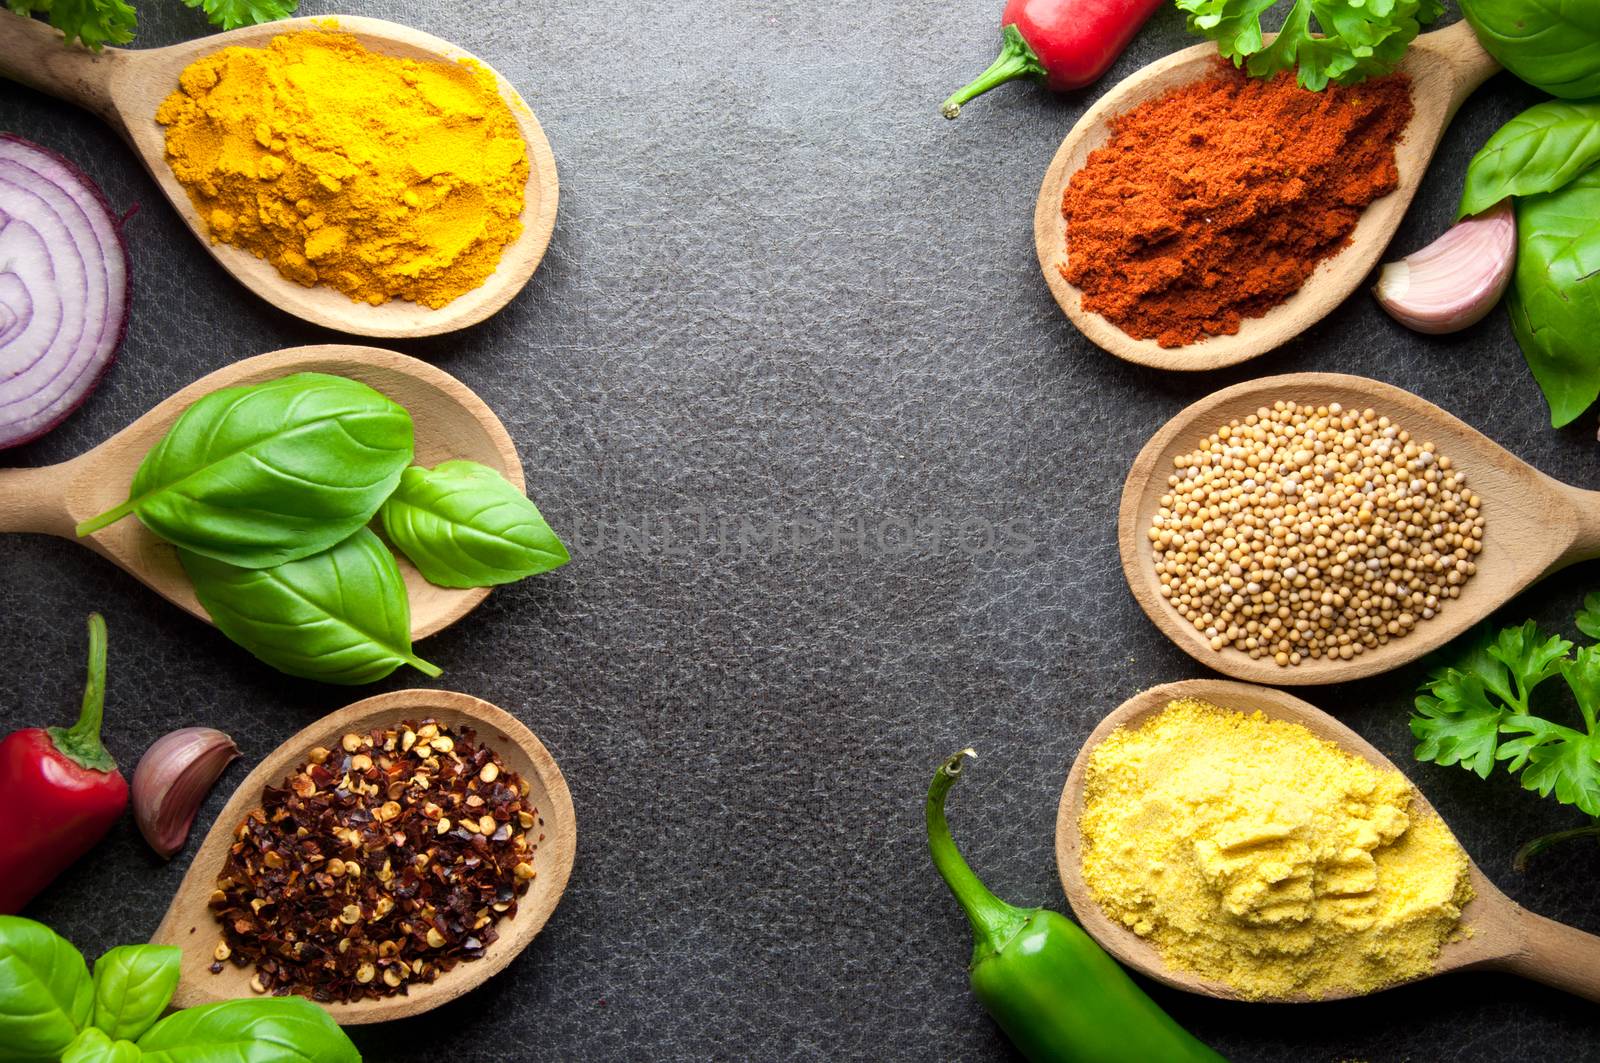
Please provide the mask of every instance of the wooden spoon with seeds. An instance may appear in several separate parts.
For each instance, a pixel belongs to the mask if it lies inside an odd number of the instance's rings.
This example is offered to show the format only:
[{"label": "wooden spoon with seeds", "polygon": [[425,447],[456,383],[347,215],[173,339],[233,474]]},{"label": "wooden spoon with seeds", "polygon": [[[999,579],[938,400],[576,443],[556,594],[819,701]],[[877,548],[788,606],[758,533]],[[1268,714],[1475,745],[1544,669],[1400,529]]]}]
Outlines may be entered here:
[{"label": "wooden spoon with seeds", "polygon": [[[1093,898],[1082,874],[1083,843],[1079,828],[1083,811],[1086,776],[1093,750],[1116,729],[1138,727],[1176,699],[1195,698],[1222,707],[1302,724],[1314,734],[1380,767],[1398,771],[1384,755],[1343,724],[1316,707],[1277,689],[1221,680],[1192,680],[1156,686],[1126,701],[1102,721],[1085,742],[1071,768],[1058,807],[1056,846],[1058,868],[1068,900],[1083,928],[1122,963],[1173,988],[1219,998],[1244,999],[1233,987],[1169,967],[1151,944],[1105,914]],[[1526,911],[1497,889],[1470,860],[1470,881],[1476,897],[1465,906],[1462,919],[1471,935],[1444,945],[1428,977],[1453,971],[1481,969],[1507,971],[1600,1003],[1600,938]],[[1424,795],[1414,789],[1413,808],[1433,812]],[[1310,997],[1280,998],[1285,1002],[1309,1002]],[[1359,994],[1337,993],[1319,999],[1337,999]]]},{"label": "wooden spoon with seeds", "polygon": [[1117,357],[1159,369],[1206,370],[1235,364],[1273,350],[1317,323],[1350,295],[1378,262],[1405,213],[1448,124],[1467,96],[1500,67],[1479,44],[1465,21],[1416,38],[1398,69],[1411,77],[1415,113],[1396,149],[1400,186],[1365,209],[1346,249],[1321,263],[1299,292],[1261,317],[1245,319],[1236,335],[1212,336],[1178,348],[1163,348],[1153,339],[1136,340],[1107,319],[1082,307],[1082,292],[1063,277],[1060,267],[1071,250],[1062,210],[1064,189],[1092,152],[1111,137],[1111,119],[1170,90],[1198,81],[1214,71],[1218,53],[1214,44],[1200,44],[1151,63],[1112,88],[1079,119],[1061,145],[1044,178],[1035,212],[1036,248],[1045,279],[1060,307],[1090,340]]},{"label": "wooden spoon with seeds", "polygon": [[[187,612],[209,622],[173,547],[160,540],[132,515],[78,540],[75,525],[124,501],[138,465],[183,412],[198,399],[221,388],[264,381],[304,371],[337,374],[364,382],[408,409],[415,425],[415,462],[428,466],[450,459],[470,459],[495,469],[520,490],[525,483],[516,449],[503,425],[489,407],[459,380],[428,363],[387,350],[345,345],[318,345],[276,351],[235,362],[188,385],[102,444],[70,461],[42,468],[0,469],[0,532],[27,532],[51,534],[79,542],[112,561]],[[462,618],[486,598],[491,588],[453,589],[429,584],[403,556],[397,556],[410,599],[413,639],[425,638]]]},{"label": "wooden spoon with seeds", "polygon": [[499,310],[524,287],[545,252],[555,224],[558,186],[554,157],[536,117],[511,84],[495,72],[495,81],[527,144],[529,171],[521,218],[522,234],[505,248],[495,272],[481,285],[437,309],[399,299],[375,306],[355,300],[325,284],[307,288],[283,276],[273,265],[245,250],[210,240],[209,230],[166,161],[164,129],[154,120],[158,106],[178,85],[179,73],[193,61],[229,46],[263,47],[274,37],[299,30],[335,30],[355,36],[368,51],[418,60],[472,61],[492,72],[492,68],[451,43],[411,28],[378,19],[348,16],[289,19],[241,28],[168,47],[139,50],[106,48],[98,53],[64,43],[61,33],[37,20],[0,11],[0,75],[82,106],[101,117],[128,140],[177,212],[227,272],[271,304],[302,319],[343,332],[374,337],[416,337],[445,333],[475,324]]},{"label": "wooden spoon with seeds", "polygon": [[277,786],[304,764],[312,747],[338,749],[344,734],[360,734],[407,720],[435,719],[455,730],[466,726],[499,755],[505,767],[530,784],[528,800],[538,811],[535,826],[529,830],[535,875],[515,914],[496,923],[499,938],[478,959],[462,962],[430,983],[410,983],[404,996],[323,1005],[339,1025],[363,1024],[413,1016],[459,997],[505,968],[535,937],[551,916],[568,882],[575,857],[575,815],[568,787],[552,756],[535,735],[514,716],[487,702],[457,692],[415,689],[389,693],[359,701],[325,717],[291,737],[253,769],[231,797],[206,836],[152,940],[155,944],[175,946],[182,950],[180,982],[171,1004],[184,1008],[254,995],[250,985],[253,969],[223,962],[221,973],[210,973],[221,934],[208,904],[236,829],[252,809],[260,808],[264,786]]},{"label": "wooden spoon with seeds", "polygon": [[[1256,379],[1216,392],[1181,411],[1156,433],[1136,457],[1126,479],[1119,512],[1118,538],[1124,574],[1136,600],[1157,627],[1197,661],[1227,675],[1252,682],[1301,685],[1342,682],[1381,673],[1412,661],[1455,638],[1536,581],[1575,562],[1600,557],[1600,493],[1565,485],[1534,469],[1462,421],[1407,391],[1373,380],[1352,375],[1303,373]],[[1348,659],[1308,658],[1298,665],[1279,667],[1268,655],[1257,658],[1230,646],[1214,651],[1205,637],[1162,595],[1148,532],[1178,458],[1222,426],[1282,400],[1319,406],[1336,402],[1356,411],[1372,407],[1421,442],[1432,441],[1465,477],[1465,488],[1481,498],[1485,530],[1476,573],[1464,582],[1458,598],[1445,600],[1434,618],[1420,621],[1409,633]]]}]

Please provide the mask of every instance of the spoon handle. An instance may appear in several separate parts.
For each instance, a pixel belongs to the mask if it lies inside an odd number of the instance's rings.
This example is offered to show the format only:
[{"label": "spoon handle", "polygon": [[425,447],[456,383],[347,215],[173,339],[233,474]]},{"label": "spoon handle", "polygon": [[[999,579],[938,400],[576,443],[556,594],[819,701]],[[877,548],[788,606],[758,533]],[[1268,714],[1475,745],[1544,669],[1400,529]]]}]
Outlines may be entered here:
[{"label": "spoon handle", "polygon": [[0,469],[0,532],[20,532],[50,534],[73,538],[75,525],[67,507],[65,493],[68,478],[62,465],[48,467]]},{"label": "spoon handle", "polygon": [[111,78],[121,61],[123,53],[109,47],[97,53],[78,45],[65,44],[61,31],[30,17],[0,12],[0,75],[84,107],[110,120],[114,115],[110,87]]},{"label": "spoon handle", "polygon": [[1572,505],[1577,527],[1572,542],[1554,567],[1561,568],[1567,565],[1600,557],[1600,492],[1579,489],[1561,484]]},{"label": "spoon handle", "polygon": [[1445,28],[1423,35],[1414,42],[1414,47],[1421,49],[1449,68],[1453,82],[1447,115],[1453,116],[1468,96],[1490,77],[1501,69],[1499,63],[1482,47],[1469,23],[1464,19]]},{"label": "spoon handle", "polygon": [[1498,965],[1509,971],[1595,1002],[1600,1002],[1600,938],[1522,909],[1517,909],[1516,919],[1524,939],[1524,947]]}]

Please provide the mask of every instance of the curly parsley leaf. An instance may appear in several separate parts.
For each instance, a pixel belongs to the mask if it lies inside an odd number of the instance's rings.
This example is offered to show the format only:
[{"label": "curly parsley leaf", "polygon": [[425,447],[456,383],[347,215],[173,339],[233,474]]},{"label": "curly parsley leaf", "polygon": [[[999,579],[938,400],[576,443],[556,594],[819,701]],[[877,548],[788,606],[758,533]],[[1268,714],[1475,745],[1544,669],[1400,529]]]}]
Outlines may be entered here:
[{"label": "curly parsley leaf", "polygon": [[1576,615],[1575,620],[1576,625],[1581,632],[1591,638],[1600,639],[1600,593],[1590,593],[1585,598],[1583,606]]},{"label": "curly parsley leaf", "polygon": [[[1410,728],[1417,739],[1416,759],[1448,766],[1456,763],[1486,778],[1497,760],[1519,777],[1522,786],[1600,818],[1600,645],[1578,648],[1559,635],[1544,636],[1532,622],[1493,635],[1481,630],[1461,651],[1453,663],[1432,673],[1416,699]],[[1536,687],[1560,674],[1577,705],[1584,727],[1581,731],[1538,715],[1530,705]],[[1589,595],[1579,627],[1600,627],[1600,595]]]},{"label": "curly parsley leaf", "polygon": [[1508,713],[1490,701],[1481,676],[1450,669],[1429,683],[1433,695],[1419,695],[1415,703],[1418,714],[1411,719],[1411,732],[1419,741],[1414,754],[1418,760],[1449,766],[1457,763],[1484,778],[1488,777],[1495,761],[1500,725]]},{"label": "curly parsley leaf", "polygon": [[189,7],[203,9],[209,21],[225,30],[274,21],[291,16],[297,10],[298,0],[183,0]]},{"label": "curly parsley leaf", "polygon": [[136,26],[136,12],[125,0],[6,0],[6,6],[15,13],[22,15],[41,14],[53,26],[62,31],[68,44],[76,40],[97,51],[106,44],[124,44],[132,39]]},{"label": "curly parsley leaf", "polygon": [[1348,84],[1391,72],[1424,24],[1438,18],[1444,11],[1440,0],[1294,0],[1274,41],[1266,44],[1260,18],[1278,4],[1278,0],[1177,0],[1177,6],[1188,14],[1189,30],[1216,40],[1221,54],[1256,77],[1268,77],[1295,66],[1301,86],[1319,92],[1331,81]]}]

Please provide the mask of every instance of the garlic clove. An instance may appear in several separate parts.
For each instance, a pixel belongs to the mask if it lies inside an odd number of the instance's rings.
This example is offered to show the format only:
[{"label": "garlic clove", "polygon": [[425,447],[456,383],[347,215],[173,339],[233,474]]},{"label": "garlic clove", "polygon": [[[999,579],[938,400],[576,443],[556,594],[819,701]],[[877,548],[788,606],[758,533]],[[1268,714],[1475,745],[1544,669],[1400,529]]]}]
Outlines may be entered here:
[{"label": "garlic clove", "polygon": [[1399,261],[1384,264],[1373,290],[1380,304],[1393,318],[1417,331],[1435,335],[1461,330],[1481,320],[1502,297],[1512,277],[1516,250],[1516,223],[1510,198],[1488,210],[1458,223],[1426,247]]},{"label": "garlic clove", "polygon": [[131,801],[137,826],[151,847],[164,858],[169,858],[184,846],[199,806],[227,765],[240,754],[231,737],[214,728],[190,727],[174,731],[157,740],[146,751],[135,770],[131,786]]}]

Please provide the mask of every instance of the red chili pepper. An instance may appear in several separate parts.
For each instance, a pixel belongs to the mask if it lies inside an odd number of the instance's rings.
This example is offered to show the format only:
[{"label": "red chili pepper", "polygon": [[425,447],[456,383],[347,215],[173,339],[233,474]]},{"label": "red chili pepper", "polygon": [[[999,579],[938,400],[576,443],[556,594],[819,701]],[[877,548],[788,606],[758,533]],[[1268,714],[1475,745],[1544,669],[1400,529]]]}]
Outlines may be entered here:
[{"label": "red chili pepper", "polygon": [[1000,56],[981,76],[946,100],[941,109],[946,118],[957,118],[963,103],[999,85],[1023,76],[1043,80],[1054,90],[1078,89],[1095,81],[1111,66],[1140,28],[1166,0],[1008,0],[1001,19],[1004,41]]},{"label": "red chili pepper", "polygon": [[90,645],[87,682],[80,717],[72,727],[33,728],[15,732],[0,741],[0,803],[8,822],[0,837],[0,914],[14,914],[104,836],[128,804],[128,785],[100,741],[106,674],[106,625],[99,613],[89,615]]}]

